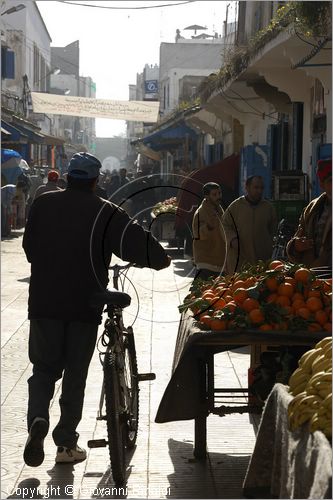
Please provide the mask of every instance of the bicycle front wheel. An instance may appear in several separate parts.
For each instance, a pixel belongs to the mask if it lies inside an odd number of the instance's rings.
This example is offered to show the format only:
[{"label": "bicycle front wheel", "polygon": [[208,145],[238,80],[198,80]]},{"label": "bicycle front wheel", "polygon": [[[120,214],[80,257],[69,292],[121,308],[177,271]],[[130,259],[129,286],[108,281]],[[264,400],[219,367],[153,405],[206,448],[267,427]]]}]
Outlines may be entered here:
[{"label": "bicycle front wheel", "polygon": [[124,410],[124,396],[121,388],[119,367],[117,365],[117,360],[114,353],[106,352],[104,360],[104,378],[105,400],[107,429],[109,446],[108,444],[113,479],[114,479],[116,486],[123,486],[126,480],[126,449],[127,429],[126,416]]},{"label": "bicycle front wheel", "polygon": [[127,428],[126,443],[128,448],[133,448],[135,445],[138,431],[139,409],[139,398],[138,375],[136,352],[135,347],[134,336],[132,331],[128,331],[124,344],[125,364],[124,368],[125,374],[125,381],[127,389],[127,395],[128,399],[127,404],[128,411],[127,420]]}]

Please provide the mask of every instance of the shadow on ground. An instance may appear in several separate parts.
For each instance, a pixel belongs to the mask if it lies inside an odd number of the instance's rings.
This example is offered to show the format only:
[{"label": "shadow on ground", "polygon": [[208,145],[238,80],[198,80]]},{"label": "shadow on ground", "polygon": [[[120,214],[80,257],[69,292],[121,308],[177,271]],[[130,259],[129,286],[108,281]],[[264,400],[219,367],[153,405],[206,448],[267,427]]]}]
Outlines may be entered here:
[{"label": "shadow on ground", "polygon": [[209,453],[206,460],[196,460],[193,456],[193,441],[177,441],[170,438],[168,442],[170,456],[174,467],[174,473],[168,476],[169,486],[167,498],[214,498],[237,499],[244,498],[242,492],[242,485],[250,458],[249,454],[227,454],[212,452]]},{"label": "shadow on ground", "polygon": [[21,230],[12,230],[10,234],[8,235],[2,235],[1,237],[1,241],[8,241],[21,237],[24,233],[24,229],[19,229]]},{"label": "shadow on ground", "polygon": [[30,283],[30,277],[25,277],[27,278],[18,279],[17,281],[19,282]]},{"label": "shadow on ground", "polygon": [[195,274],[195,269],[193,265],[191,260],[186,259],[182,259],[176,258],[177,259],[172,259],[173,269],[174,273],[179,276],[184,277],[194,278]]}]

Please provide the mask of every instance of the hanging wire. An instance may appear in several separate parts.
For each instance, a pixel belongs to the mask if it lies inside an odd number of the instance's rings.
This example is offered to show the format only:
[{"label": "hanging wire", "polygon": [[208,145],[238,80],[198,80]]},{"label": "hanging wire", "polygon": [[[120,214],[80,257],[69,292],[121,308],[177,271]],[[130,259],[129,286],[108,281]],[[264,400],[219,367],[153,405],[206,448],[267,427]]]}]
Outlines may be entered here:
[{"label": "hanging wire", "polygon": [[182,2],[170,4],[166,4],[149,6],[129,7],[111,7],[98,5],[79,3],[72,3],[71,1],[65,0],[56,0],[57,2],[66,4],[71,5],[86,7],[98,8],[110,10],[140,10],[145,9],[160,8],[172,6],[183,5],[190,3],[193,3],[197,0],[189,0]]}]

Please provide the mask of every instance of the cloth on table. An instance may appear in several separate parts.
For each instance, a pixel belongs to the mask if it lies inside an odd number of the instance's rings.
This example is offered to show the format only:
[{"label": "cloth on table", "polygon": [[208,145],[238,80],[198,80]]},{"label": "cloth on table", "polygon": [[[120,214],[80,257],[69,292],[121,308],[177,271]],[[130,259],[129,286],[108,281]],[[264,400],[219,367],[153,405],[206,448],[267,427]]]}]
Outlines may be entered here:
[{"label": "cloth on table", "polygon": [[201,329],[199,322],[194,319],[190,310],[181,314],[174,355],[171,378],[165,390],[156,415],[155,422],[160,423],[181,420],[193,419],[208,414],[207,399],[203,393],[203,372],[202,365],[216,353],[227,351],[253,344],[284,345],[315,345],[318,341],[327,336],[327,332],[296,332],[280,331],[268,332],[257,330],[237,331],[233,330],[227,331],[205,331]]},{"label": "cloth on table", "polygon": [[276,383],[266,401],[261,420],[253,454],[250,461],[243,485],[244,495],[249,498],[294,498],[311,499],[332,498],[331,482],[332,478],[332,449],[330,443],[322,432],[318,431],[312,433],[308,432],[306,423],[300,428],[293,432],[288,429],[288,405],[293,397],[288,391],[286,386]]}]

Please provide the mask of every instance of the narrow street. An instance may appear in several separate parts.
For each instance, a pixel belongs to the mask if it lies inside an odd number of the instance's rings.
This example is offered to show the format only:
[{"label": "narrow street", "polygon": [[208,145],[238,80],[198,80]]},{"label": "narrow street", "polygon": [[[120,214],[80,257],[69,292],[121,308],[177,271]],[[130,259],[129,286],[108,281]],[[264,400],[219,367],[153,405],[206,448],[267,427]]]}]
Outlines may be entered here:
[{"label": "narrow street", "polygon": [[[158,406],[170,376],[179,318],[177,307],[187,293],[192,276],[190,261],[174,258],[170,267],[162,271],[131,269],[128,276],[135,285],[139,296],[139,312],[134,326],[136,338],[139,372],[156,372],[156,381],[141,383],[139,432],[136,447],[130,461],[129,469],[127,498],[242,498],[242,483],[255,439],[255,428],[247,415],[210,416],[208,420],[208,458],[204,463],[193,459],[194,421],[186,421],[158,424],[154,422]],[[23,231],[14,231],[11,237],[2,241],[2,333],[1,337],[2,357],[2,457],[2,475],[1,498],[112,498],[116,496],[110,472],[107,448],[88,449],[88,460],[76,465],[54,465],[55,449],[50,432],[45,441],[45,462],[37,469],[24,465],[22,454],[26,439],[27,380],[31,371],[27,350],[29,323],[27,319],[27,302],[30,270],[21,247]],[[95,352],[88,377],[83,418],[78,429],[80,435],[79,444],[85,448],[88,439],[106,438],[105,422],[96,422],[96,417],[102,379],[102,371],[97,352]],[[249,355],[245,349],[216,355],[217,371],[224,383],[234,386],[247,386],[247,369],[249,365]],[[131,324],[136,315],[138,303],[132,286],[126,283],[125,288],[133,297],[132,304],[126,312],[126,324]],[[51,406],[51,430],[59,417],[58,399],[61,391],[58,383]],[[56,297],[49,298],[56,302]]]}]

